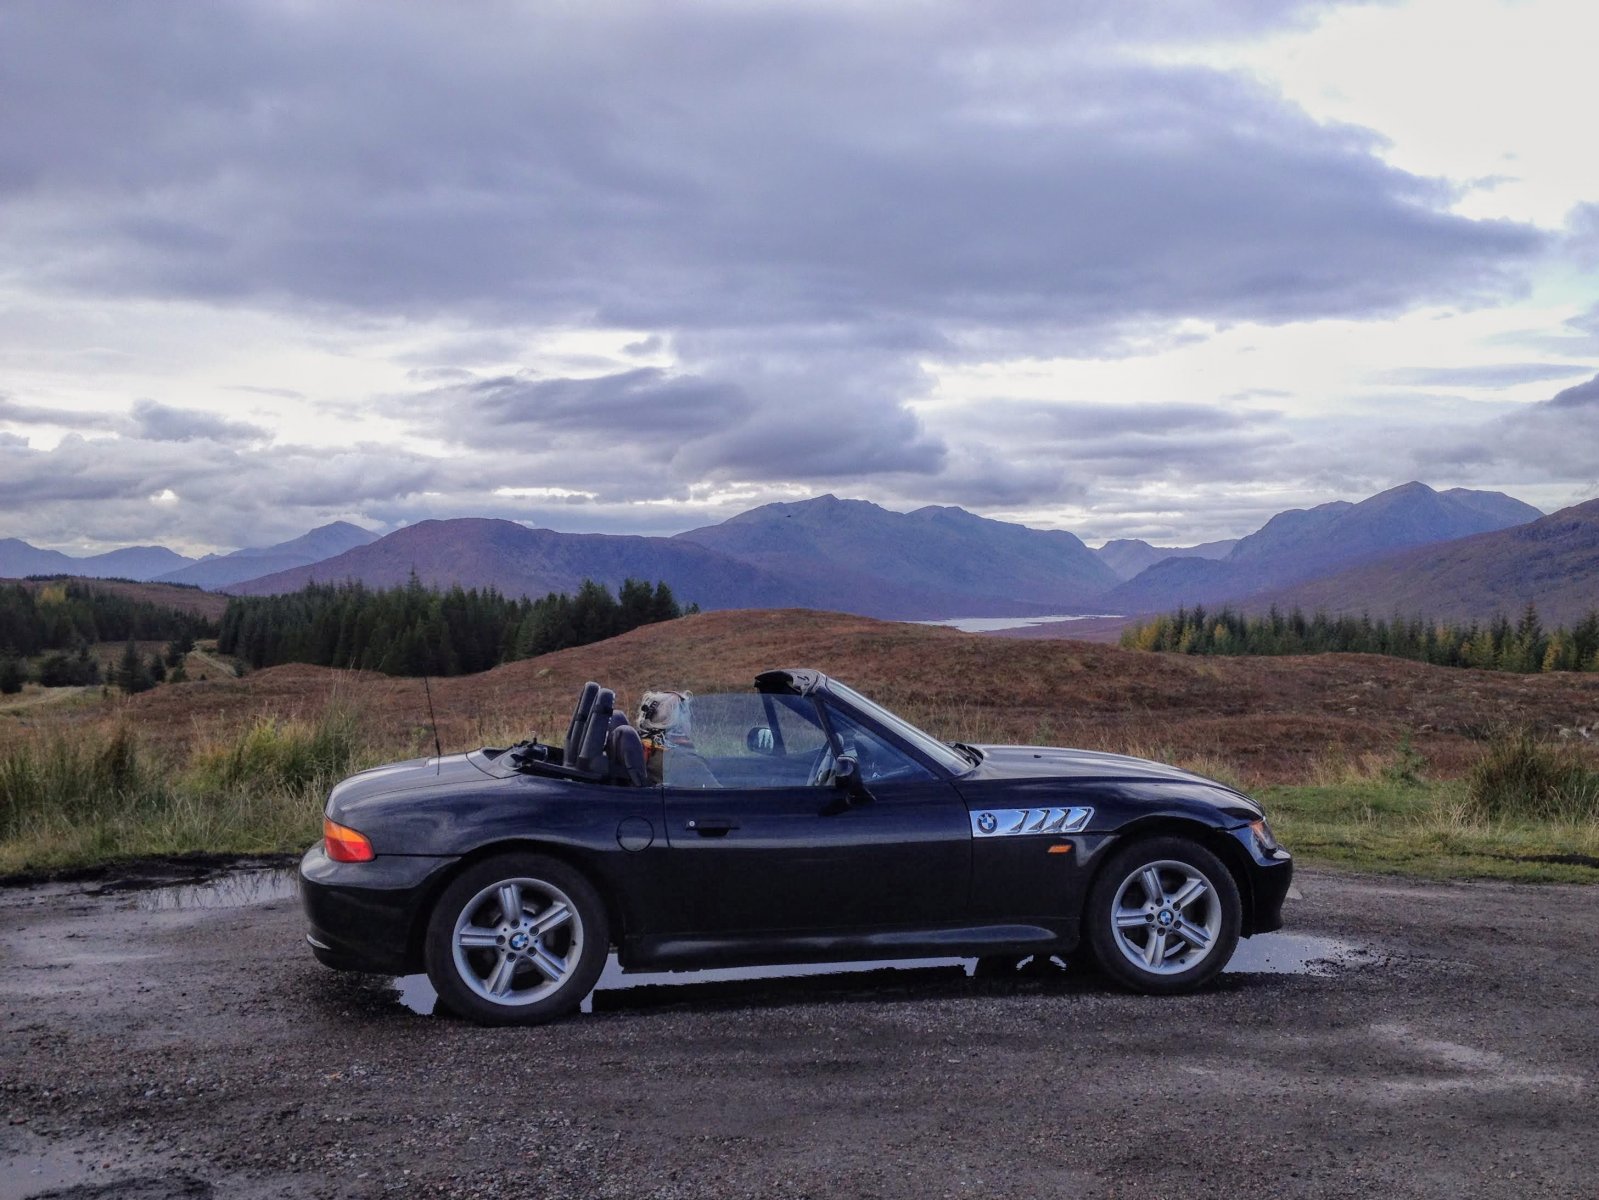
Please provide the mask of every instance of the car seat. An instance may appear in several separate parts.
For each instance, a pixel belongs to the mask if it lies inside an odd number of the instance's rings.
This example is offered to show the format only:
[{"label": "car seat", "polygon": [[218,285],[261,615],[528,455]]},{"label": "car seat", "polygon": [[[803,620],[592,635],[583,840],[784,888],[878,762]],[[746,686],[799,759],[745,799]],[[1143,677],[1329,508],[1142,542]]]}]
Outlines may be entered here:
[{"label": "car seat", "polygon": [[613,690],[601,688],[596,696],[583,733],[574,765],[576,769],[586,774],[606,775],[605,751],[614,709],[615,696]]},{"label": "car seat", "polygon": [[647,786],[651,781],[648,773],[642,738],[636,730],[624,719],[622,723],[613,727],[610,734],[607,753],[612,777],[615,781],[629,783],[635,786]]},{"label": "car seat", "polygon": [[596,699],[601,689],[597,682],[589,681],[581,689],[579,699],[570,722],[563,745],[562,765],[575,768],[581,742]]}]

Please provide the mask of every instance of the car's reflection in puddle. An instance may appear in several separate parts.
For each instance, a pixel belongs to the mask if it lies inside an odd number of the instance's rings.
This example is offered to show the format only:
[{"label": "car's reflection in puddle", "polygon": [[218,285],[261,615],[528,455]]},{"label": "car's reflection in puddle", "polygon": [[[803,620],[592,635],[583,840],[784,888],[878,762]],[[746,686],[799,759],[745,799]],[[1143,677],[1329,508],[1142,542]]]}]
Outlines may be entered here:
[{"label": "car's reflection in puddle", "polygon": [[[623,973],[613,954],[594,990],[581,1004],[584,1013],[657,1008],[693,1003],[747,1003],[856,996],[881,998],[893,994],[968,994],[981,985],[1013,986],[1020,991],[1106,986],[1057,959],[1029,960],[1013,970],[998,972],[982,969],[975,958],[934,958],[728,968],[678,973]],[[1328,938],[1276,932],[1242,940],[1224,974],[1330,975],[1340,968],[1375,962],[1378,956],[1368,948]],[[391,993],[403,1007],[421,1016],[434,1013],[437,996],[425,974],[393,978]]]},{"label": "car's reflection in puddle", "polygon": [[290,867],[239,871],[233,871],[205,880],[144,889],[135,894],[135,906],[142,911],[236,908],[295,898],[299,895],[297,870]]}]

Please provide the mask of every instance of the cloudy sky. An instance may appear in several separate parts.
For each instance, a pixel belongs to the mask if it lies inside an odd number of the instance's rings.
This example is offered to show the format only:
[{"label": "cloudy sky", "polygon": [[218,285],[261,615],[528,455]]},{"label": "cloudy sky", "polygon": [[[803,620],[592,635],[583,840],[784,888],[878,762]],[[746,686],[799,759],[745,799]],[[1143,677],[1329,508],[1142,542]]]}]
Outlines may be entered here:
[{"label": "cloudy sky", "polygon": [[1599,146],[1590,129],[1599,8],[1589,0],[1402,0],[1389,4],[1198,0],[848,0],[538,0],[450,5],[301,0],[7,1],[0,26],[0,533],[72,552],[157,541],[191,552],[275,541],[341,517],[383,530],[423,518],[491,514],[569,530],[676,532],[766,501],[832,492],[903,508],[938,502],[1099,538],[1198,541],[1245,533],[1278,509],[1364,495],[1407,480],[1503,490],[1550,510],[1599,494]]}]

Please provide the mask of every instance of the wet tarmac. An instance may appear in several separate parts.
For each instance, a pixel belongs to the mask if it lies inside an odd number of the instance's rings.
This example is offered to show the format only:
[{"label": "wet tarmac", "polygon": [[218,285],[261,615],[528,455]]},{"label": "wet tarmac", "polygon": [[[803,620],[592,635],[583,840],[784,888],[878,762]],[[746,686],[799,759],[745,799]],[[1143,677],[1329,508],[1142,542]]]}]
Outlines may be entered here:
[{"label": "wet tarmac", "polygon": [[1130,1194],[1301,1200],[1364,1196],[1523,1200],[1592,1195],[1599,1013],[1593,958],[1569,953],[1590,928],[1595,892],[1577,887],[1433,883],[1308,871],[1283,933],[1243,941],[1231,969],[1202,991],[1170,1000],[1125,994],[1077,964],[1043,959],[997,973],[960,958],[668,974],[605,974],[584,1016],[532,1029],[490,1029],[418,1015],[433,997],[425,979],[328,972],[307,954],[293,871],[266,860],[213,875],[191,862],[0,890],[0,1199],[119,1200],[561,1196],[672,1200],[712,1196],[913,1198],[1002,1195],[1015,1200]]}]

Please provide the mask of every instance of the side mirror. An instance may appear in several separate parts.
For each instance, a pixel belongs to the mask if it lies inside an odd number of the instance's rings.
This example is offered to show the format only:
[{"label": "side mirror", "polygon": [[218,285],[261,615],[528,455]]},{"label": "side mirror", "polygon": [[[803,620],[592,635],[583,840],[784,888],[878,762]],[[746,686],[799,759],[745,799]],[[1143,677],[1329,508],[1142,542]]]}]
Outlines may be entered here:
[{"label": "side mirror", "polygon": [[847,793],[850,803],[861,803],[871,798],[862,781],[857,758],[851,754],[843,754],[835,760],[833,770],[833,784]]},{"label": "side mirror", "polygon": [[755,726],[748,730],[746,737],[746,747],[750,752],[765,755],[775,754],[775,738],[772,730],[764,726]]}]

